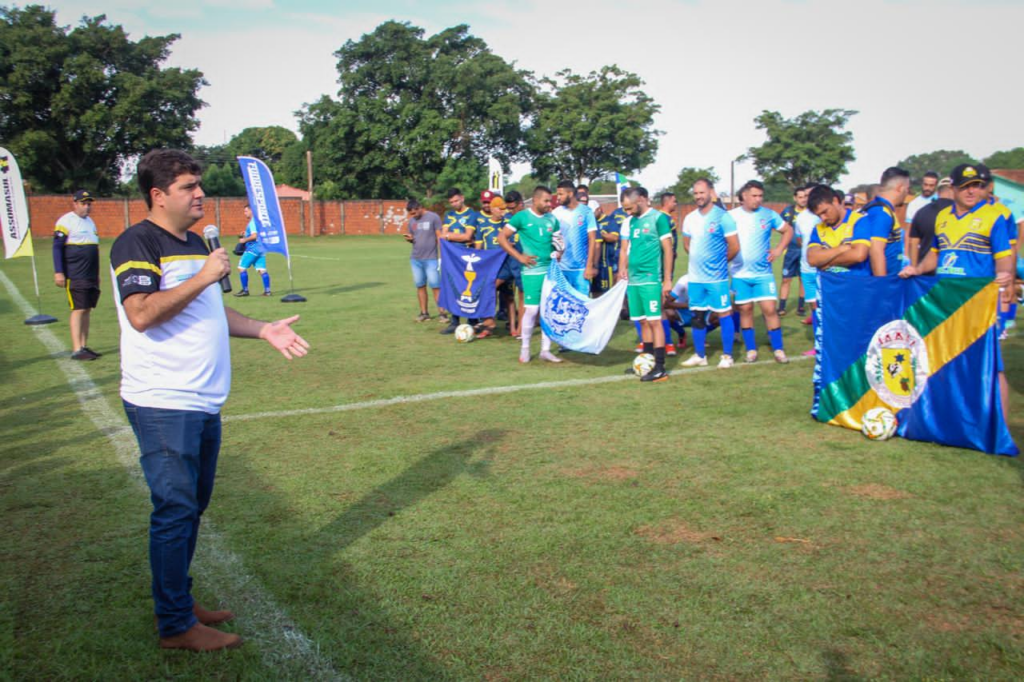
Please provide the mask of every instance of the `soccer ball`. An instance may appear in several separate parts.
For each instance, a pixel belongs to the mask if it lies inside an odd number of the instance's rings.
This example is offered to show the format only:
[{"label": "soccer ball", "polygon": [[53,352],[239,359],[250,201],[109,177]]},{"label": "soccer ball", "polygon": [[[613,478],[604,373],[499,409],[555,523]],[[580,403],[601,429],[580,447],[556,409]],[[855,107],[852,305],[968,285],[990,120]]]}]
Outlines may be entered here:
[{"label": "soccer ball", "polygon": [[866,412],[862,419],[862,432],[865,437],[872,440],[886,440],[890,438],[894,435],[898,425],[897,418],[889,409],[882,407],[877,407],[871,409]]},{"label": "soccer ball", "polygon": [[632,366],[635,374],[642,377],[650,372],[654,368],[655,362],[654,356],[648,353],[643,353],[635,357]]},{"label": "soccer ball", "polygon": [[468,343],[474,340],[475,336],[474,328],[468,324],[461,324],[456,329],[454,333],[455,340],[460,343]]}]

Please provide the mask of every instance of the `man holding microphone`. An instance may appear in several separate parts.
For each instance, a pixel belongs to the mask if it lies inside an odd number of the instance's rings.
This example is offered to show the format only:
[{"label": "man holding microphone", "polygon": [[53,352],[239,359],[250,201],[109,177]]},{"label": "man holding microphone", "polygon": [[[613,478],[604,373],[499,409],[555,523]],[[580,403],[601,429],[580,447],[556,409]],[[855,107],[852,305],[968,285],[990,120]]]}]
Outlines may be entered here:
[{"label": "man holding microphone", "polygon": [[200,165],[187,154],[176,150],[154,150],[145,155],[138,165],[138,181],[150,212],[146,219],[126,230],[114,243],[111,252],[111,270],[121,331],[122,400],[141,451],[140,463],[151,493],[153,508],[150,521],[149,546],[152,587],[161,647],[205,651],[237,647],[242,638],[208,627],[234,618],[230,611],[208,611],[192,601],[190,570],[202,514],[211,499],[221,438],[220,408],[228,397],[231,377],[229,336],[263,339],[289,359],[306,355],[309,345],[289,327],[299,316],[268,323],[252,319],[224,306],[220,282],[232,269],[224,248],[217,248],[211,253],[200,237],[188,230],[204,215]]}]

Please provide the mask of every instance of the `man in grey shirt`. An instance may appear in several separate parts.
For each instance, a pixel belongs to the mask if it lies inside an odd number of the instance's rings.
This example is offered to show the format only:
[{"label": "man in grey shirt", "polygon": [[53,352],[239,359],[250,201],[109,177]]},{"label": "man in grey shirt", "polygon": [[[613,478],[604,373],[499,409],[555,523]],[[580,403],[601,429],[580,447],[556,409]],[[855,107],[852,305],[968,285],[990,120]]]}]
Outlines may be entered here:
[{"label": "man in grey shirt", "polygon": [[[428,283],[432,291],[436,306],[439,295],[440,279],[438,265],[438,241],[437,234],[442,230],[442,224],[438,215],[424,209],[418,201],[409,199],[406,209],[409,217],[405,239],[413,245],[410,260],[414,283],[416,288],[420,311],[416,321],[421,322],[429,320],[427,290]],[[447,322],[447,315],[440,310],[441,321]]]}]

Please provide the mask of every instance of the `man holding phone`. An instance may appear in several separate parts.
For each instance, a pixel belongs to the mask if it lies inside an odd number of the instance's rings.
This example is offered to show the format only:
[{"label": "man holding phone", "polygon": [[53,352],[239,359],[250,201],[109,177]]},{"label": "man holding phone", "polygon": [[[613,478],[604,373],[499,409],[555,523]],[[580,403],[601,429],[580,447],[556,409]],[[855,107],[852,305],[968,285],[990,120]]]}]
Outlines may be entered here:
[{"label": "man holding phone", "polygon": [[410,258],[410,262],[420,310],[416,322],[423,322],[431,319],[428,310],[427,285],[433,290],[433,296],[436,306],[439,295],[440,280],[438,266],[438,243],[437,234],[443,229],[440,217],[435,213],[425,210],[418,201],[412,199],[407,202],[407,213],[409,218],[404,238],[413,246]]}]

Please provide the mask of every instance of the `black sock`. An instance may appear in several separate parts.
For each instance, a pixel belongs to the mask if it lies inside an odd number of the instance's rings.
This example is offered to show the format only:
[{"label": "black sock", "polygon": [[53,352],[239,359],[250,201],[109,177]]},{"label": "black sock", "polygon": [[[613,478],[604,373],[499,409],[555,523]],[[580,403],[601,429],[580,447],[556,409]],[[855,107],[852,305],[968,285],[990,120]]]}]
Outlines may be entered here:
[{"label": "black sock", "polygon": [[805,307],[805,301],[804,297],[799,297],[798,302],[798,309],[803,310]]},{"label": "black sock", "polygon": [[781,311],[786,309],[787,299],[780,299],[779,304],[779,310]]},{"label": "black sock", "polygon": [[655,371],[664,371],[664,366],[666,354],[665,346],[654,348],[655,365],[654,367]]},{"label": "black sock", "polygon": [[647,354],[653,354],[655,349],[653,342],[643,342],[643,352]]}]

